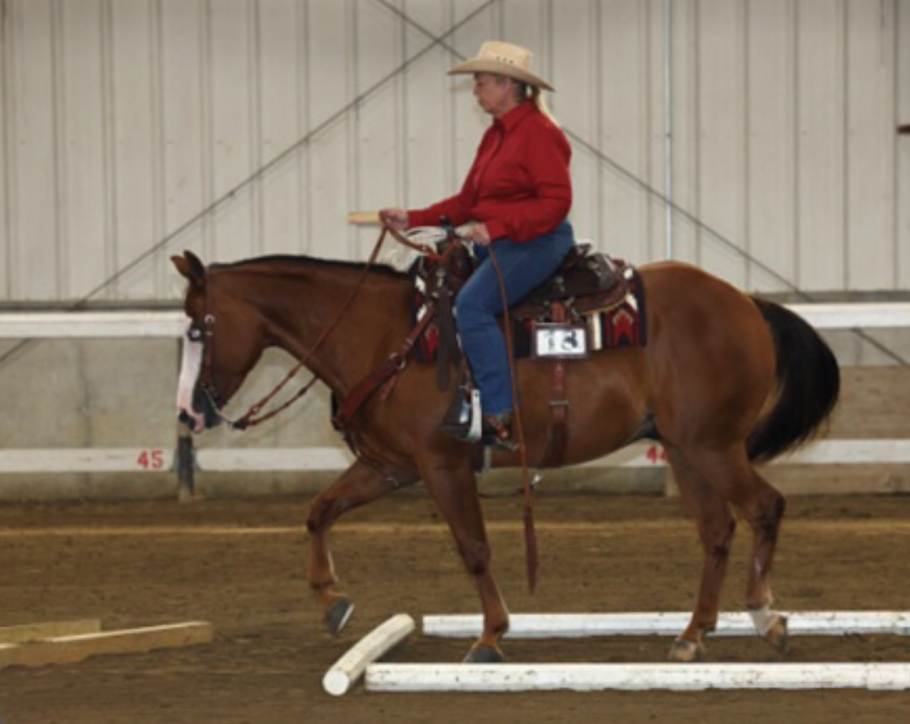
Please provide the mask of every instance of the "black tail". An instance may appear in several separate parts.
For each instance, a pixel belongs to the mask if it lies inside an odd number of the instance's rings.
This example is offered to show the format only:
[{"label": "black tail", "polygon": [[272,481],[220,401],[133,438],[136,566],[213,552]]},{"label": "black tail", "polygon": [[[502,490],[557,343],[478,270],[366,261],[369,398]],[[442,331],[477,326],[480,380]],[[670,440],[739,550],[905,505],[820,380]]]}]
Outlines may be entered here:
[{"label": "black tail", "polygon": [[813,436],[835,407],[840,391],[840,375],[836,357],[816,330],[798,315],[773,302],[752,297],[771,329],[777,358],[778,399],[773,409],[759,423],[746,441],[749,459],[759,462],[768,461],[786,451],[797,447]]}]

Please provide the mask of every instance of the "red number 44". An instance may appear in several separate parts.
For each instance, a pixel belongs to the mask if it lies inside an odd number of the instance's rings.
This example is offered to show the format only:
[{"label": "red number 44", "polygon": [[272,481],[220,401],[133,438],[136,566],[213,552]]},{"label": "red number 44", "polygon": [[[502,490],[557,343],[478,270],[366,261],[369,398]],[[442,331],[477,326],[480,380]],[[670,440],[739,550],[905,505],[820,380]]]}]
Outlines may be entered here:
[{"label": "red number 44", "polygon": [[142,451],[138,457],[137,462],[140,467],[149,470],[156,470],[164,468],[164,451],[160,449],[149,449]]},{"label": "red number 44", "polygon": [[645,455],[649,461],[655,464],[668,461],[668,457],[666,451],[661,447],[652,444]]}]

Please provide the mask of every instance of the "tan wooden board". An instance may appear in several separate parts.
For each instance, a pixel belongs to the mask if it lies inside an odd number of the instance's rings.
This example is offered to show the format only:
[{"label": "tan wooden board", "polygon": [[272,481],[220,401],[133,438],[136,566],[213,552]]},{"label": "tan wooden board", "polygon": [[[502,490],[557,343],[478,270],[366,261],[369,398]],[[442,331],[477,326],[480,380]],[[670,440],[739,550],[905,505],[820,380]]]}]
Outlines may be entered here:
[{"label": "tan wooden board", "polygon": [[348,223],[358,225],[376,225],[380,224],[378,212],[350,212],[348,215]]},{"label": "tan wooden board", "polygon": [[0,644],[15,644],[37,639],[95,633],[101,631],[101,621],[97,619],[45,622],[4,627],[0,627]]},{"label": "tan wooden board", "polygon": [[95,655],[110,654],[142,653],[164,648],[179,648],[212,642],[213,633],[212,626],[207,622],[188,622],[151,627],[46,638],[18,644],[0,645],[0,669],[15,665],[34,667],[55,664],[75,663]]}]

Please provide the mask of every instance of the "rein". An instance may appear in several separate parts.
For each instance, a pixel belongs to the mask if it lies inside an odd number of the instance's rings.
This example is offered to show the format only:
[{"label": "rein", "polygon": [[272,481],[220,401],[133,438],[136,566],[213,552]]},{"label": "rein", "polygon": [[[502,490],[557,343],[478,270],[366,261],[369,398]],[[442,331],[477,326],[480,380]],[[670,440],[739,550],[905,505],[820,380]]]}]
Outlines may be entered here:
[{"label": "rein", "polygon": [[[206,292],[206,314],[204,318],[204,334],[206,338],[206,349],[204,359],[202,388],[217,416],[233,430],[242,431],[260,424],[276,416],[300,399],[314,386],[318,379],[315,375],[289,399],[276,408],[263,415],[258,414],[296,375],[306,365],[332,332],[355,299],[371,267],[376,262],[387,233],[397,242],[427,256],[437,263],[444,262],[458,245],[453,244],[441,255],[428,245],[413,242],[393,228],[383,224],[383,229],[357,282],[332,322],[324,331],[304,358],[294,366],[276,386],[260,400],[251,406],[243,416],[235,420],[228,418],[222,411],[223,405],[211,383],[213,338],[215,329],[215,316],[211,309],[211,303]],[[388,363],[381,368],[383,381],[404,369],[404,359],[416,339],[430,321],[431,314],[427,314],[417,334],[412,333],[410,342],[390,358],[391,368]],[[366,389],[365,380],[356,388],[358,404],[345,406],[346,414],[337,421],[345,424],[373,388]],[[369,378],[375,378],[379,371]]]},{"label": "rein", "polygon": [[518,439],[522,471],[522,485],[524,496],[524,515],[523,519],[525,539],[527,572],[529,590],[532,594],[536,589],[538,562],[538,553],[536,533],[533,514],[532,493],[535,484],[530,478],[527,461],[527,452],[521,413],[520,398],[518,392],[517,367],[515,362],[508,301],[503,276],[491,243],[487,248],[497,276],[503,309],[505,342],[507,350],[511,377],[515,427]]},{"label": "rein", "polygon": [[[295,365],[273,389],[255,404],[239,419],[233,420],[223,414],[218,394],[211,385],[211,373],[213,366],[213,340],[215,328],[215,316],[211,309],[211,302],[206,288],[206,313],[204,317],[204,333],[206,340],[204,359],[202,388],[219,418],[225,422],[231,429],[241,431],[258,425],[274,417],[304,396],[314,385],[318,379],[315,375],[288,400],[277,408],[263,415],[256,417],[260,412],[296,375],[311,359],[338,324],[356,297],[364,282],[370,269],[377,259],[389,227],[384,227],[361,274],[354,287],[331,323],[323,332],[303,359]],[[397,239],[397,232],[392,236]]]}]

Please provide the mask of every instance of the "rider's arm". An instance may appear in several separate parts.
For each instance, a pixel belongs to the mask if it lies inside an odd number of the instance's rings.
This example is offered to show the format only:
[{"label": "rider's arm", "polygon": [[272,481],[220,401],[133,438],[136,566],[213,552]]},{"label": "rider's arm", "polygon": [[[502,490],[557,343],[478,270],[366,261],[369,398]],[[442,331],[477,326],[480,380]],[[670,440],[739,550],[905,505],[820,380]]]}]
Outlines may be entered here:
[{"label": "rider's arm", "polygon": [[408,210],[409,226],[438,226],[441,217],[447,218],[453,226],[460,226],[472,219],[471,211],[476,195],[475,177],[478,162],[496,141],[495,135],[492,128],[486,132],[479,145],[475,159],[460,192],[453,196],[424,209],[416,210]]}]

